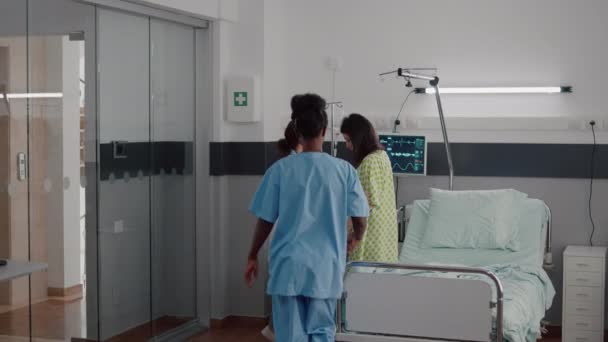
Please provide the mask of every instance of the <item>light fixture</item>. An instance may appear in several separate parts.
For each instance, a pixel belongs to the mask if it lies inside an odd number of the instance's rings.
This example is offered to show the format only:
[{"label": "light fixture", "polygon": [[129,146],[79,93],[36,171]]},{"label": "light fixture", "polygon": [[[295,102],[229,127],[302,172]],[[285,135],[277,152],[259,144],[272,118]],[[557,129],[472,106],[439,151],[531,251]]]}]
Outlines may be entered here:
[{"label": "light fixture", "polygon": [[63,98],[63,94],[61,93],[9,93],[5,95],[3,94],[0,94],[0,99],[5,99],[5,96],[9,99],[19,99],[36,98],[40,99],[45,98]]},{"label": "light fixture", "polygon": [[[439,88],[439,92],[442,94],[545,94],[568,93],[572,93],[572,86],[551,86],[549,87],[463,87]],[[433,86],[428,88],[416,88],[415,91],[418,94],[434,94],[436,90]]]}]

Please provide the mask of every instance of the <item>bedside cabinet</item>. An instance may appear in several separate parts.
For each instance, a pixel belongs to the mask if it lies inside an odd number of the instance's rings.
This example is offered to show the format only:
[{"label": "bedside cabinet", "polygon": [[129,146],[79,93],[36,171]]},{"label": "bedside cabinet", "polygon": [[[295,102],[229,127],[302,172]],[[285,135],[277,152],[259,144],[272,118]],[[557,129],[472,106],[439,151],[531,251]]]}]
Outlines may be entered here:
[{"label": "bedside cabinet", "polygon": [[605,279],[607,247],[568,246],[564,251],[563,260],[563,311],[562,334],[564,341],[571,342],[603,342],[604,326]]}]

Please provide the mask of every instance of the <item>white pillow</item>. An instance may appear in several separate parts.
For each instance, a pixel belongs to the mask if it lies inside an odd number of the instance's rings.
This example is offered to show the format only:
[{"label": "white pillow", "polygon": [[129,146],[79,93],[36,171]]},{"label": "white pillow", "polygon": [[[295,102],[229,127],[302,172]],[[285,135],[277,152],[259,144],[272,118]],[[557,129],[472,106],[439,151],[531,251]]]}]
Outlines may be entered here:
[{"label": "white pillow", "polygon": [[436,189],[431,189],[431,198],[428,221],[422,247],[427,248],[497,249],[517,251],[519,249],[518,228],[517,224],[521,210],[522,200],[527,198],[526,194],[511,189],[501,190],[467,191],[447,191]]}]

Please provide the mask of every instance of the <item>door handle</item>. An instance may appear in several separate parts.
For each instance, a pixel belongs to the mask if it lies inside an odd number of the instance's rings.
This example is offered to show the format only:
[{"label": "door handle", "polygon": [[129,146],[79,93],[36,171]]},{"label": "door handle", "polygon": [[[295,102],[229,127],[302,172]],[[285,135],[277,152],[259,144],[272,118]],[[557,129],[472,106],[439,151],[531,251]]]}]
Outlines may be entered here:
[{"label": "door handle", "polygon": [[27,162],[25,153],[18,153],[17,156],[17,177],[19,181],[25,181],[27,177]]}]

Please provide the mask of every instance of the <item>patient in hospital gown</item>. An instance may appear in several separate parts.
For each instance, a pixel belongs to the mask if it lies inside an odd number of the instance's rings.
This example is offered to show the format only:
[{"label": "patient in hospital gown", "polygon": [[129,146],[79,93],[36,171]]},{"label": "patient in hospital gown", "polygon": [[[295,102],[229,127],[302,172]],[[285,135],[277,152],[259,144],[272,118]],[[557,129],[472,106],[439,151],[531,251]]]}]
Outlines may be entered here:
[{"label": "patient in hospital gown", "polygon": [[359,261],[393,263],[398,262],[398,229],[395,194],[392,167],[388,156],[379,141],[377,134],[370,121],[360,114],[351,114],[342,122],[341,131],[347,143],[347,147],[354,152],[354,163],[357,168],[359,178],[369,203],[370,213],[368,224],[364,238],[359,245],[349,256],[349,261]]}]

